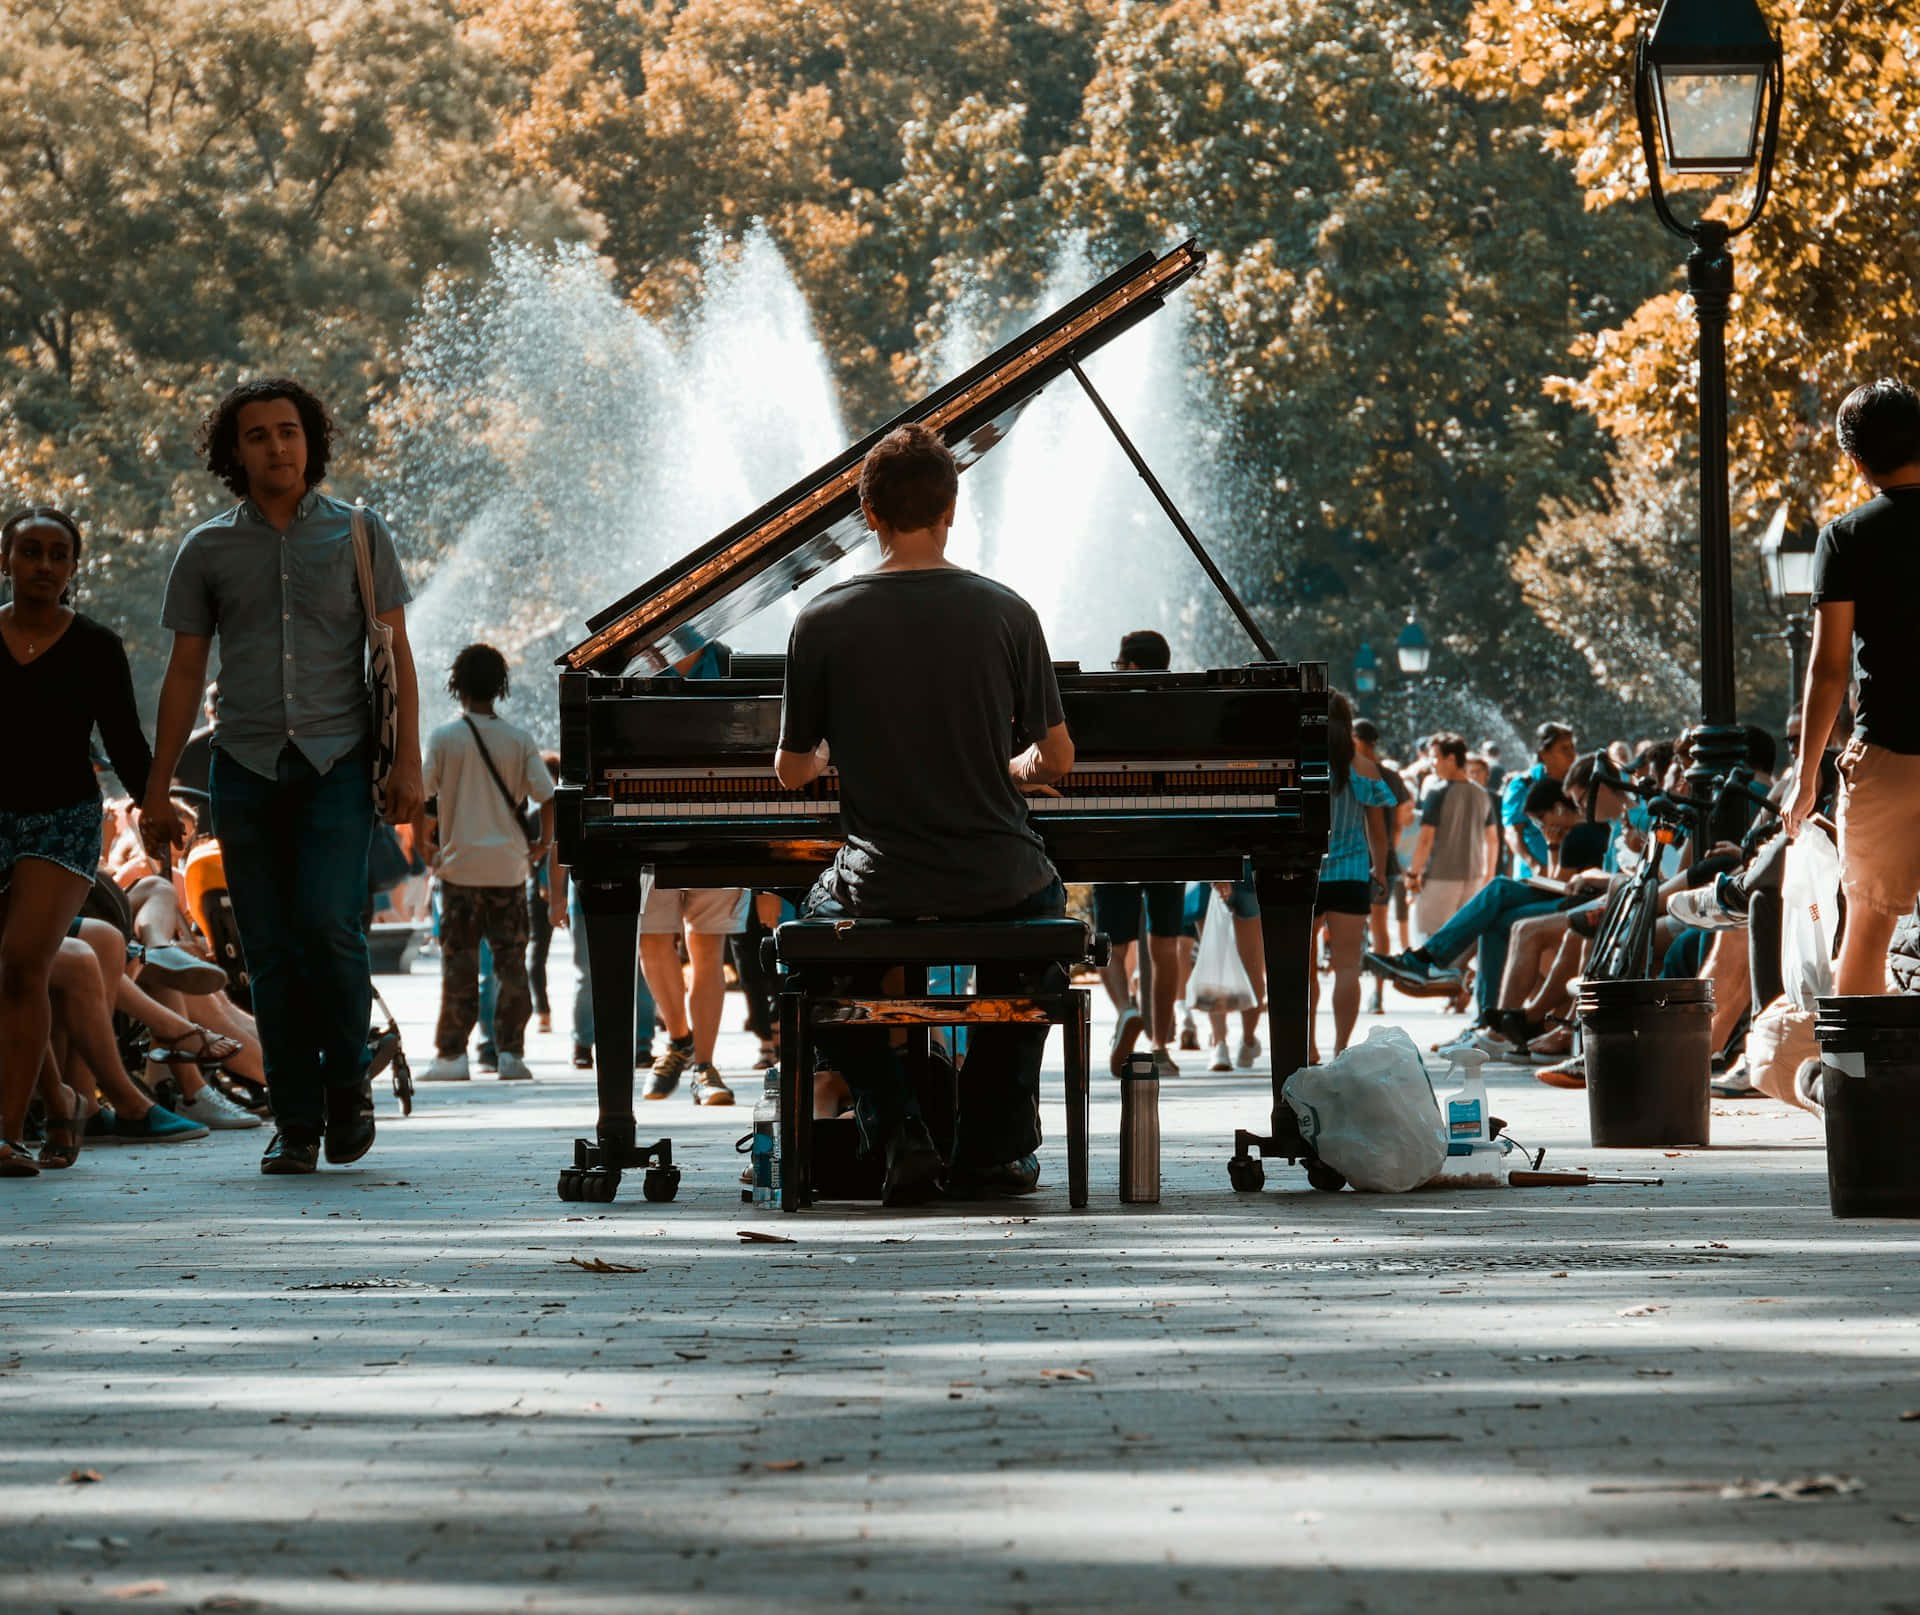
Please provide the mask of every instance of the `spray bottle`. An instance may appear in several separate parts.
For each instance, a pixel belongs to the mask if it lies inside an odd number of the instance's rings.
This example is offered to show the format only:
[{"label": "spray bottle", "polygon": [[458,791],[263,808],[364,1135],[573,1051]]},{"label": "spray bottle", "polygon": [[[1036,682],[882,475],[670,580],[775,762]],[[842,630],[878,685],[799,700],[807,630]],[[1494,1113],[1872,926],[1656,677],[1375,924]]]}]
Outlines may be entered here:
[{"label": "spray bottle", "polygon": [[1433,1187],[1508,1187],[1504,1158],[1510,1146],[1509,1141],[1492,1136],[1487,1091],[1481,1069],[1489,1057],[1483,1050],[1460,1043],[1444,1050],[1451,1063],[1450,1074],[1460,1085],[1443,1103],[1449,1153],[1440,1173],[1429,1184]]}]

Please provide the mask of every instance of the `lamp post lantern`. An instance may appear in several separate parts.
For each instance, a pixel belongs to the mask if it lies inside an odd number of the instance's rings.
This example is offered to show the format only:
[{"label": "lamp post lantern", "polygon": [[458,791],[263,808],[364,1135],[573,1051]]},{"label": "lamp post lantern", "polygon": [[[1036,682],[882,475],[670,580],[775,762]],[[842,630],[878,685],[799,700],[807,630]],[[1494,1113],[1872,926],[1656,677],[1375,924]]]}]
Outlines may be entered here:
[{"label": "lamp post lantern", "polygon": [[1355,655],[1352,668],[1353,683],[1356,694],[1372,695],[1379,687],[1378,656],[1369,642],[1363,642]]},{"label": "lamp post lantern", "polygon": [[1429,669],[1432,654],[1430,642],[1421,626],[1410,616],[1406,624],[1396,639],[1395,650],[1396,659],[1401,672],[1411,677],[1423,677]]},{"label": "lamp post lantern", "polygon": [[[1725,327],[1735,279],[1730,242],[1755,224],[1768,199],[1777,147],[1784,77],[1783,48],[1754,0],[1664,0],[1654,25],[1638,42],[1634,84],[1635,104],[1654,207],[1663,226],[1692,244],[1685,267],[1699,325],[1701,722],[1694,733],[1693,791],[1702,797],[1745,757],[1745,734],[1735,725],[1731,545],[1728,486]],[[1673,173],[1755,174],[1748,212],[1738,223],[1702,218],[1684,224],[1675,216],[1661,180],[1661,151]]]},{"label": "lamp post lantern", "polygon": [[1761,637],[1782,639],[1789,649],[1791,686],[1790,711],[1798,708],[1804,683],[1810,635],[1810,611],[1813,588],[1813,567],[1819,527],[1810,520],[1795,520],[1791,502],[1783,501],[1774,513],[1758,547],[1762,559],[1767,595],[1784,623],[1779,633]]}]

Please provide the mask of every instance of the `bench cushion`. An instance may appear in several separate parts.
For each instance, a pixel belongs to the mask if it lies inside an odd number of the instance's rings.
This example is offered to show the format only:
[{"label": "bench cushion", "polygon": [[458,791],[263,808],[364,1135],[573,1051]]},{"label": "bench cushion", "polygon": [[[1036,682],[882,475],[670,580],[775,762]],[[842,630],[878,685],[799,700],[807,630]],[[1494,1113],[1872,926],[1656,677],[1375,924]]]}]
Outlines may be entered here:
[{"label": "bench cushion", "polygon": [[787,922],[775,928],[774,939],[778,961],[788,968],[815,964],[936,966],[1012,962],[1047,962],[1077,964],[1089,957],[1090,939],[1085,923],[1075,919],[1051,918],[1006,922],[849,920],[822,918]]}]

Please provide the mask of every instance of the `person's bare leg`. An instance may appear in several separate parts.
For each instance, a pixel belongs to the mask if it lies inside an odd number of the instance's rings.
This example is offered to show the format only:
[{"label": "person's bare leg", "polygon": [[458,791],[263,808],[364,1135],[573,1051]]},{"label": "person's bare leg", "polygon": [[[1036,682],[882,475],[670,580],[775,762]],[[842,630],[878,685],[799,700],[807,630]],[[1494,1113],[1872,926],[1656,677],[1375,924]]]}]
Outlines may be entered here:
[{"label": "person's bare leg", "polygon": [[109,1003],[96,959],[83,942],[70,941],[60,949],[50,974],[51,989],[70,1043],[70,1059],[76,1055],[89,1071],[100,1097],[129,1120],[139,1120],[152,1108],[152,1101],[133,1083],[122,1064],[113,1029]]},{"label": "person's bare leg", "polygon": [[4,914],[0,919],[0,1062],[0,1140],[19,1139],[51,1030],[50,976],[52,963],[91,886],[87,879],[37,857],[21,859],[13,868]]},{"label": "person's bare leg", "polygon": [[1109,962],[1101,972],[1103,982],[1116,1013],[1122,1013],[1133,1004],[1132,943],[1119,943],[1112,947]]},{"label": "person's bare leg", "polygon": [[1887,952],[1899,916],[1872,909],[1859,902],[1851,902],[1847,909],[1844,935],[1835,969],[1835,992],[1844,996],[1879,996],[1888,993]]},{"label": "person's bare leg", "polygon": [[687,988],[675,938],[671,933],[643,933],[640,940],[640,954],[642,971],[660,1017],[673,1041],[683,1041],[690,1033],[686,1000]]},{"label": "person's bare leg", "polygon": [[1320,1064],[1320,1056],[1317,1038],[1317,1016],[1320,998],[1320,986],[1318,962],[1322,935],[1326,934],[1327,915],[1316,915],[1308,962],[1310,1012],[1309,1019],[1309,1065]]},{"label": "person's bare leg", "polygon": [[1359,1013],[1361,958],[1366,938],[1367,920],[1357,915],[1329,914],[1326,918],[1329,942],[1333,958],[1334,980],[1332,996],[1335,1031],[1335,1055],[1346,1050]]},{"label": "person's bare leg", "polygon": [[[1266,1001],[1266,976],[1263,937],[1259,918],[1236,916],[1233,920],[1237,950],[1254,992],[1254,1006],[1242,1014],[1242,1041],[1253,1041]],[[1225,1040],[1223,1030],[1216,1041]]]},{"label": "person's bare leg", "polygon": [[688,994],[689,1018],[694,1044],[695,1064],[711,1064],[724,1006],[725,984],[723,961],[727,938],[723,935],[710,935],[689,932],[686,940],[691,969],[691,984]]},{"label": "person's bare leg", "polygon": [[1710,1029],[1711,1048],[1717,1053],[1725,1048],[1741,1018],[1750,1007],[1751,991],[1748,950],[1744,930],[1731,930],[1714,933],[1704,962],[1703,975],[1713,983],[1714,1006]]},{"label": "person's bare leg", "polygon": [[179,898],[171,882],[159,876],[150,876],[138,881],[126,894],[133,915],[135,938],[145,945],[156,946],[174,942],[184,934]]},{"label": "person's bare leg", "polygon": [[1496,1002],[1498,1009],[1509,1010],[1521,1008],[1534,994],[1540,984],[1550,952],[1556,951],[1566,930],[1564,914],[1545,914],[1518,921],[1513,928],[1506,964]]},{"label": "person's bare leg", "polygon": [[1176,1036],[1174,1009],[1180,983],[1177,937],[1149,936],[1149,947],[1153,970],[1152,1039],[1155,1046],[1164,1049]]},{"label": "person's bare leg", "polygon": [[[169,1065],[148,1061],[146,1079],[150,1086],[164,1080],[169,1071],[178,1084],[183,1098],[191,1099],[198,1095],[206,1085],[206,1079],[198,1064],[176,1063]],[[155,987],[147,994],[153,1001],[171,1013],[177,1026],[190,1030],[192,1022],[185,1012],[185,1000],[177,990]]]},{"label": "person's bare leg", "polygon": [[1568,929],[1541,985],[1523,1009],[1529,1022],[1544,1021],[1548,1014],[1563,1011],[1570,1006],[1569,982],[1579,973],[1585,958],[1588,942]]}]

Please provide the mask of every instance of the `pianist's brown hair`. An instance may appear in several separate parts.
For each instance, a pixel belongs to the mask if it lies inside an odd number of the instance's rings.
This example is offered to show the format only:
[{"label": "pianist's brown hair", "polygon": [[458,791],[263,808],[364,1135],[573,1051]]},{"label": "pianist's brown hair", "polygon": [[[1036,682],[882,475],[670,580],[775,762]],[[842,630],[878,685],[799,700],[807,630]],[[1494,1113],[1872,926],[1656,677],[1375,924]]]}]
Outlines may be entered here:
[{"label": "pianist's brown hair", "polygon": [[938,435],[923,425],[911,424],[889,434],[867,454],[862,466],[859,490],[861,501],[888,527],[899,532],[915,532],[931,527],[953,503],[957,494],[958,470],[952,455]]}]

